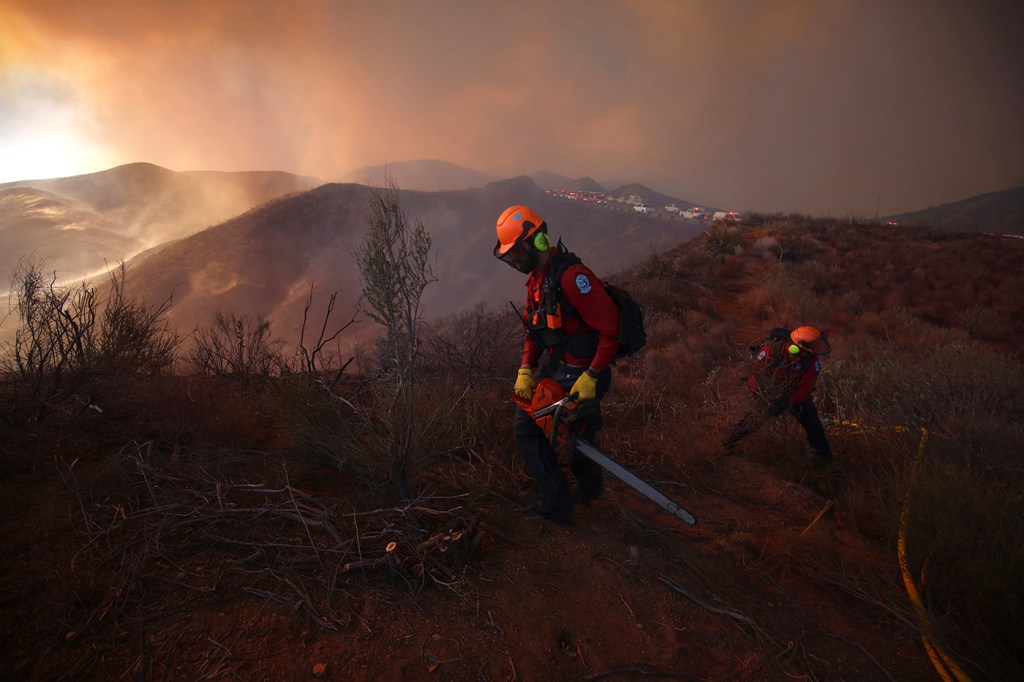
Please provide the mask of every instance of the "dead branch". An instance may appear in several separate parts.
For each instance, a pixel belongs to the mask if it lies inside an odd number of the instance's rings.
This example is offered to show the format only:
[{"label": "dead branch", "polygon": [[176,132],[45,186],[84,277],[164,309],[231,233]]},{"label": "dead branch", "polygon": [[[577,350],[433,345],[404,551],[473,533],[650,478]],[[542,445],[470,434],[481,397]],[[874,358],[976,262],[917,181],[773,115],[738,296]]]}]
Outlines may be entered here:
[{"label": "dead branch", "polygon": [[614,667],[604,671],[586,676],[583,679],[587,681],[601,680],[622,673],[634,673],[646,676],[652,676],[657,678],[670,679],[697,680],[692,676],[681,672],[667,671],[663,671],[646,664],[627,664]]}]

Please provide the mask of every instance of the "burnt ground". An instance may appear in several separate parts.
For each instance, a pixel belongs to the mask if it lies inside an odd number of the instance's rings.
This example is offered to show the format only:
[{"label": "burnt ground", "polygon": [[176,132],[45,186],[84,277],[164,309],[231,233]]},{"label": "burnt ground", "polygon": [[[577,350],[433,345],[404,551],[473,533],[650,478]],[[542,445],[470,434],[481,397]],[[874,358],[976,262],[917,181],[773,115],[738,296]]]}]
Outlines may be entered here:
[{"label": "burnt ground", "polygon": [[[553,679],[816,680],[934,679],[899,579],[893,528],[879,527],[856,480],[867,473],[846,460],[842,478],[826,479],[809,464],[796,422],[752,438],[740,456],[725,457],[716,443],[745,400],[736,374],[720,404],[662,405],[643,395],[643,381],[624,368],[606,407],[605,449],[695,515],[699,522],[691,528],[610,477],[604,498],[578,507],[575,525],[564,529],[522,510],[517,493],[528,484],[508,433],[512,404],[496,395],[495,448],[485,442],[449,456],[418,481],[422,494],[409,504],[318,459],[281,455],[271,433],[232,436],[247,441],[243,448],[182,451],[149,440],[117,440],[101,416],[84,409],[77,428],[61,433],[19,433],[3,471],[3,590],[0,595],[3,679],[116,679],[549,680]],[[839,456],[864,446],[858,433],[833,436]],[[419,545],[462,530],[464,539],[423,551]],[[391,571],[381,557],[392,540],[401,564]],[[361,557],[372,564],[360,570],[345,566]],[[416,574],[415,553],[427,570]]]},{"label": "burnt ground", "polygon": [[[785,422],[748,439],[737,456],[725,457],[719,439],[746,407],[741,351],[765,326],[749,315],[740,284],[712,293],[735,355],[716,375],[699,375],[707,390],[682,392],[659,377],[674,368],[641,358],[621,363],[606,403],[601,448],[697,516],[698,524],[687,526],[612,478],[602,499],[578,507],[574,526],[563,529],[523,510],[517,495],[529,483],[511,443],[510,381],[499,381],[479,395],[479,409],[466,412],[480,438],[440,457],[416,478],[411,503],[293,442],[287,447],[272,420],[256,415],[256,390],[212,388],[189,379],[127,386],[104,398],[102,414],[84,405],[36,428],[2,426],[0,529],[3,583],[0,593],[0,678],[21,680],[100,679],[171,680],[932,680],[937,676],[921,643],[921,630],[902,585],[896,551],[895,501],[880,493],[872,469],[881,461],[911,458],[918,445],[917,432],[828,429],[842,469],[837,476],[813,468],[798,424]],[[394,541],[393,567],[384,549]]]},{"label": "burnt ground", "polygon": [[[3,630],[5,679],[381,679],[538,680],[547,679],[822,680],[933,679],[914,626],[901,615],[894,548],[869,541],[839,503],[815,522],[830,499],[758,456],[722,459],[698,439],[670,446],[679,458],[637,471],[697,515],[698,525],[686,526],[614,480],[603,499],[581,506],[570,530],[523,512],[510,498],[512,487],[483,494],[461,490],[464,472],[447,472],[449,484],[415,506],[456,512],[438,514],[446,521],[474,518],[485,531],[474,553],[453,546],[444,561],[450,572],[426,580],[379,566],[360,573],[349,572],[327,552],[297,575],[317,586],[334,583],[315,594],[281,567],[275,588],[259,588],[257,560],[244,576],[226,569],[215,549],[176,554],[152,540],[162,532],[168,545],[181,542],[153,516],[145,529],[127,530],[131,517],[147,511],[100,503],[95,487],[85,503],[41,456],[37,469],[5,476]],[[291,467],[289,486],[341,515],[350,509],[351,484],[331,469]],[[254,483],[280,477],[279,460],[250,460],[232,474]],[[101,465],[79,460],[74,473],[83,489]],[[88,505],[111,512],[110,518],[92,518],[92,539],[81,521]],[[116,529],[147,535],[128,552]],[[384,543],[366,533],[366,555]],[[479,460],[456,463],[479,471],[487,466]],[[147,550],[159,556],[151,564],[138,554]],[[309,530],[290,523],[295,539]]]}]

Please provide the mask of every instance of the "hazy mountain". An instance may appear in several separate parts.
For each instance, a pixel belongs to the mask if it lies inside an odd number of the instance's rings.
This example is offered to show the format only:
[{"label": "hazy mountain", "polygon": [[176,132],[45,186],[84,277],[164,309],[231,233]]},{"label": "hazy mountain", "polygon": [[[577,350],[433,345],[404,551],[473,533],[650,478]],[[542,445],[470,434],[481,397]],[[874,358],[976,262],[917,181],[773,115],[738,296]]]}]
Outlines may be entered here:
[{"label": "hazy mountain", "polygon": [[576,191],[606,193],[607,189],[595,180],[589,177],[581,177],[568,183],[564,188],[569,190]]},{"label": "hazy mountain", "polygon": [[[634,183],[617,187],[607,192],[608,195],[617,198],[627,198],[631,195],[635,195],[654,208],[660,209],[669,204],[675,204],[682,209],[695,205],[701,205],[688,200],[662,194],[643,185]],[[709,213],[719,209],[713,207],[703,206]]]},{"label": "hazy mountain", "polygon": [[607,179],[599,181],[599,182],[603,187],[608,188],[618,188],[631,183],[631,181],[623,179]]},{"label": "hazy mountain", "polygon": [[572,182],[572,178],[545,170],[541,170],[527,175],[532,179],[544,190],[559,189],[564,189]]},{"label": "hazy mountain", "polygon": [[922,210],[887,216],[883,219],[895,221],[903,225],[943,227],[986,232],[1001,233],[1024,234],[1024,186],[1013,189],[988,193]]},{"label": "hazy mountain", "polygon": [[445,191],[481,187],[497,179],[479,171],[454,164],[446,161],[433,159],[424,159],[389,163],[382,165],[361,167],[341,177],[339,182],[359,184],[370,186],[382,186],[385,181],[385,175],[389,175],[400,188],[419,191]]},{"label": "hazy mountain", "polygon": [[606,193],[608,187],[590,177],[584,177],[573,179],[567,177],[556,173],[541,170],[529,175],[540,187],[546,190],[557,189]]},{"label": "hazy mountain", "polygon": [[140,239],[122,233],[118,224],[64,197],[37,189],[16,187],[0,191],[0,270],[4,277],[0,290],[6,291],[10,276],[22,258],[45,260],[48,270],[56,271],[59,278],[71,273],[87,274],[104,268],[104,259],[110,259],[112,264],[119,256],[129,256],[139,251],[142,246]]},{"label": "hazy mountain", "polygon": [[[276,334],[294,341],[301,321],[303,305],[312,283],[318,296],[314,304],[322,307],[329,293],[338,291],[338,315],[347,320],[361,292],[360,276],[353,255],[361,246],[368,226],[367,187],[355,184],[328,184],[304,193],[275,200],[226,222],[166,246],[129,267],[129,284],[133,293],[155,303],[173,295],[170,320],[186,333],[218,311],[267,316]],[[547,220],[552,237],[560,238],[603,278],[694,237],[703,226],[603,207],[589,206],[549,196],[530,178],[522,176],[474,189],[445,192],[401,191],[402,206],[410,220],[422,220],[432,236],[437,282],[429,286],[424,299],[426,316],[437,317],[466,309],[480,303],[503,307],[510,299],[520,306],[526,278],[493,258],[496,218],[506,206],[527,203]],[[374,331],[368,321],[360,328]]]},{"label": "hazy mountain", "polygon": [[169,240],[177,239],[222,221],[277,196],[310,189],[320,183],[315,179],[278,172],[177,172],[147,163],[132,163],[96,173],[55,179],[29,180],[0,184],[0,270],[5,280],[18,259],[30,256],[47,259],[46,266],[68,280],[83,277],[104,268],[104,263],[132,257],[142,249]]}]

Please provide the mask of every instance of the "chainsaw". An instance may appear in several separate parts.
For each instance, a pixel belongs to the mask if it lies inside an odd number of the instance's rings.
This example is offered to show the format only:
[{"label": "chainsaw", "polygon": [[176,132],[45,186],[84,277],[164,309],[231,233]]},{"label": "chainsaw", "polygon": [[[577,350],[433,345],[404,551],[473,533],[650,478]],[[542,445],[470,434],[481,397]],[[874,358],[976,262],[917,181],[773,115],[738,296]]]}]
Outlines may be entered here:
[{"label": "chainsaw", "polygon": [[553,379],[545,378],[539,382],[531,400],[514,394],[513,399],[537,424],[548,437],[553,447],[557,448],[568,443],[580,453],[597,464],[620,480],[688,525],[694,525],[697,521],[692,514],[606,455],[593,445],[573,432],[571,425],[578,404],[569,397],[563,387]]}]

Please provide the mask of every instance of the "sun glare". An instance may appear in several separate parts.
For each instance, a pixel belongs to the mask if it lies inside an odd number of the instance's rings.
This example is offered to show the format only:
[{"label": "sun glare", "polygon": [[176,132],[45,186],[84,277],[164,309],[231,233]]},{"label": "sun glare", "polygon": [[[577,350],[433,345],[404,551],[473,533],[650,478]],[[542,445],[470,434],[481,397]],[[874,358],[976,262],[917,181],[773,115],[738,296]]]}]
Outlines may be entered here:
[{"label": "sun glare", "polygon": [[97,171],[108,166],[102,160],[102,155],[79,140],[74,133],[58,130],[12,139],[0,139],[0,183],[24,180],[61,177]]},{"label": "sun glare", "polygon": [[4,114],[0,119],[0,183],[14,181],[60,177],[97,171],[110,166],[109,156],[90,139],[95,127],[88,109],[73,88],[46,74],[36,72],[10,71],[0,72],[0,109]]}]

